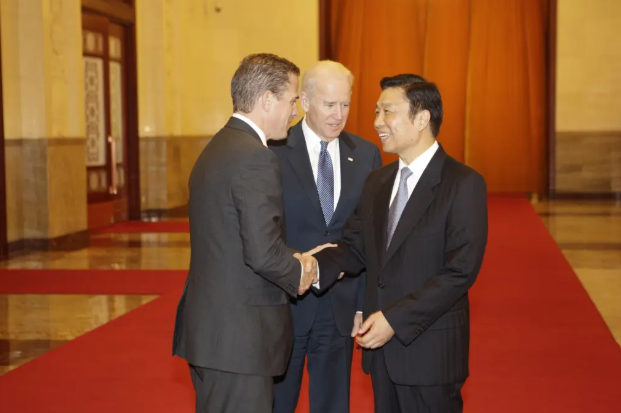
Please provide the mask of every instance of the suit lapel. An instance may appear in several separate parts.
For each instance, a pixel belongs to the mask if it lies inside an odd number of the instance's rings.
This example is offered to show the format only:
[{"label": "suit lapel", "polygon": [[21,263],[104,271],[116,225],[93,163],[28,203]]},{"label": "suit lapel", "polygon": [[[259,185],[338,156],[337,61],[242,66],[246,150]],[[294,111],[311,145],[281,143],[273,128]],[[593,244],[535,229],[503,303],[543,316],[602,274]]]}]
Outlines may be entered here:
[{"label": "suit lapel", "polygon": [[[402,213],[383,261],[382,267],[390,260],[400,246],[404,241],[423,215],[433,200],[434,196],[433,188],[441,182],[441,173],[446,155],[441,146],[436,152],[434,156],[420,178]],[[383,225],[384,231],[386,233],[386,225]],[[386,217],[388,213],[388,207],[386,207]],[[386,244],[382,244],[384,250]]]},{"label": "suit lapel", "polygon": [[340,214],[342,214],[349,198],[351,192],[354,188],[355,174],[357,165],[355,162],[355,146],[353,142],[346,133],[342,133],[339,139],[341,187],[338,203],[333,216],[333,220]]},{"label": "suit lapel", "polygon": [[287,144],[291,149],[288,159],[297,177],[305,191],[309,197],[312,205],[320,212],[323,220],[323,213],[320,204],[309,156],[304,137],[302,128],[301,121],[291,128]]},{"label": "suit lapel", "polygon": [[379,189],[378,194],[375,200],[374,210],[377,211],[374,213],[375,249],[378,255],[378,263],[383,263],[385,254],[387,219],[390,200],[394,182],[398,169],[398,161],[386,166],[384,174],[379,180]]}]

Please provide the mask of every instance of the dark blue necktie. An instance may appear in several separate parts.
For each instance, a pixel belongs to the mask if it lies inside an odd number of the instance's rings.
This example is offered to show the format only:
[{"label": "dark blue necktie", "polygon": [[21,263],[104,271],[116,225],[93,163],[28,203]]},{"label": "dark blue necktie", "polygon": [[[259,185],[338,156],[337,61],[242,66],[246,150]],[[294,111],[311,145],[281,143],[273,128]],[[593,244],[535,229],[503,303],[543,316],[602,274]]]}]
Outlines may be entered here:
[{"label": "dark blue necktie", "polygon": [[319,156],[317,179],[317,190],[326,225],[328,227],[334,212],[334,180],[332,160],[327,150],[328,142],[321,141],[321,150]]}]

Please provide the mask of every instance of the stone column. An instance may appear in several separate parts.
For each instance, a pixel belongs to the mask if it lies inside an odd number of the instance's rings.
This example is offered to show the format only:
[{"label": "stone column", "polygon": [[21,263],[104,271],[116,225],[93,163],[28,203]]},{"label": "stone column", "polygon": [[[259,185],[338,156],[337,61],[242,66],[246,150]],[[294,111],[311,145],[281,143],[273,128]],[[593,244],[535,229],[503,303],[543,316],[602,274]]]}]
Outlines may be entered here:
[{"label": "stone column", "polygon": [[6,162],[7,215],[9,250],[22,248],[45,249],[71,248],[84,246],[88,244],[85,149],[81,13],[81,0],[0,0],[2,36],[2,61]]},{"label": "stone column", "polygon": [[[183,214],[188,201],[188,182],[191,169],[198,155],[212,135],[188,126],[198,119],[194,114],[207,112],[206,101],[198,102],[192,100],[185,88],[188,69],[205,72],[207,67],[201,69],[197,55],[207,53],[200,37],[188,38],[187,33],[192,31],[195,26],[208,24],[204,17],[201,2],[196,0],[136,0],[137,21],[140,159],[141,189],[141,207],[144,217],[153,218]],[[202,86],[193,84],[194,90]],[[204,89],[203,95],[209,91]]]}]

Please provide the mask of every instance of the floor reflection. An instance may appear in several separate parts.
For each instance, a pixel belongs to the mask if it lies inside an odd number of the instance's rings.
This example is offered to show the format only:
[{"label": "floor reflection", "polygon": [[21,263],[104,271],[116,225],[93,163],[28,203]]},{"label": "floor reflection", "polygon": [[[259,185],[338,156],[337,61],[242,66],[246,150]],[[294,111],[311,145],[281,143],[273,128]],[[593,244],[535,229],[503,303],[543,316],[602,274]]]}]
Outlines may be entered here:
[{"label": "floor reflection", "polygon": [[3,374],[57,347],[137,308],[155,299],[158,296],[128,295],[62,295],[0,294],[0,374]]},{"label": "floor reflection", "polygon": [[169,269],[180,270],[187,269],[189,265],[190,255],[189,233],[151,233],[149,234],[98,234],[90,237],[90,247],[77,251],[59,251],[22,253],[5,261],[0,261],[0,268],[65,269],[153,269],[164,270]]},{"label": "floor reflection", "polygon": [[553,201],[533,204],[535,210],[539,213],[544,224],[556,242],[596,306],[617,342],[621,345],[621,203],[600,201],[581,202],[573,201]]}]

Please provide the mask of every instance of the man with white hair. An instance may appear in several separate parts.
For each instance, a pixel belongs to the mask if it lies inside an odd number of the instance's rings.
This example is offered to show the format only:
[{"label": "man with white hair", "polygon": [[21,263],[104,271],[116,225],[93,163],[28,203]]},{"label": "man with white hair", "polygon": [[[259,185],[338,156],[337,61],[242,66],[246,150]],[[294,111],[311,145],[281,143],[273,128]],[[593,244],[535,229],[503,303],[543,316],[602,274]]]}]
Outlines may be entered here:
[{"label": "man with white hair", "polygon": [[[292,248],[303,251],[340,239],[345,222],[357,204],[366,178],[371,171],[382,165],[378,146],[344,130],[349,113],[353,78],[352,73],[339,62],[321,61],[309,69],[303,76],[300,98],[306,117],[290,129],[286,142],[276,143],[271,148],[279,157],[285,209],[287,244]],[[308,358],[310,413],[349,413],[351,360],[353,353],[353,340],[362,322],[362,306],[364,298],[365,275],[347,274],[327,291],[309,292],[291,301],[295,339],[291,357],[286,374],[276,380],[274,413],[294,413],[298,402],[305,361]]]}]

